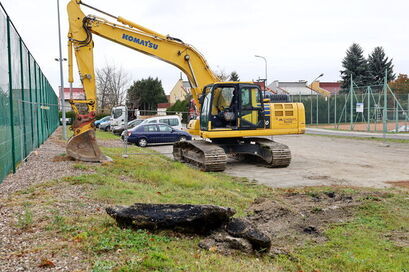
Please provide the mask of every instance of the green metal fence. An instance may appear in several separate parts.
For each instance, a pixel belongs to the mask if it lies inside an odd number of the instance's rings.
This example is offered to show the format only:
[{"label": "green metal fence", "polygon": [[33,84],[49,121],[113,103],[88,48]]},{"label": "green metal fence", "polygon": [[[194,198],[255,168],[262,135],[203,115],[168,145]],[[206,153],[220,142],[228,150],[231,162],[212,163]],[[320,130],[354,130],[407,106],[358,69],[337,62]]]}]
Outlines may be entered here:
[{"label": "green metal fence", "polygon": [[11,171],[15,172],[17,165],[29,155],[31,151],[43,143],[58,126],[58,99],[53,89],[23,41],[3,7],[0,3],[0,183]]},{"label": "green metal fence", "polygon": [[309,125],[318,125],[322,127],[350,130],[377,132],[390,132],[397,131],[404,126],[409,127],[409,94],[397,94],[390,88],[388,84],[383,85],[370,86],[360,87],[354,85],[352,89],[342,90],[336,95],[328,97],[324,97],[320,95],[290,95],[291,101],[303,103],[306,111],[306,123]]}]

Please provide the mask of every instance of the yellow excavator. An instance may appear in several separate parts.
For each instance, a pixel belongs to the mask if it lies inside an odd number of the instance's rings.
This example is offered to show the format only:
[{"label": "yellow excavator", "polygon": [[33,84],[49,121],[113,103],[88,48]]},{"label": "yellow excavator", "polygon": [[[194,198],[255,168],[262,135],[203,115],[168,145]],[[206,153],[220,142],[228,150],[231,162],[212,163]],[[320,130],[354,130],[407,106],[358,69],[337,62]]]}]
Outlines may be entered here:
[{"label": "yellow excavator", "polygon": [[[191,120],[187,128],[189,133],[200,136],[202,140],[183,141],[174,144],[173,153],[175,160],[195,165],[204,171],[221,171],[225,169],[228,154],[240,157],[261,159],[268,167],[287,167],[291,160],[291,153],[288,146],[276,142],[265,136],[293,134],[301,134],[305,132],[305,111],[302,103],[291,103],[270,98],[265,98],[264,91],[254,82],[222,82],[211,70],[204,57],[194,48],[180,39],[163,35],[121,17],[114,16],[84,3],[80,0],[71,0],[68,4],[69,31],[68,36],[69,82],[73,82],[73,51],[75,55],[86,98],[82,100],[71,100],[70,103],[76,115],[72,128],[74,134],[67,144],[67,155],[79,160],[99,162],[106,159],[96,143],[94,124],[96,113],[96,83],[93,56],[93,34],[174,65],[186,74],[191,86],[191,94],[200,114],[197,120]],[[81,9],[81,4],[116,20],[116,22],[111,22],[103,18],[92,15],[86,16]]]}]

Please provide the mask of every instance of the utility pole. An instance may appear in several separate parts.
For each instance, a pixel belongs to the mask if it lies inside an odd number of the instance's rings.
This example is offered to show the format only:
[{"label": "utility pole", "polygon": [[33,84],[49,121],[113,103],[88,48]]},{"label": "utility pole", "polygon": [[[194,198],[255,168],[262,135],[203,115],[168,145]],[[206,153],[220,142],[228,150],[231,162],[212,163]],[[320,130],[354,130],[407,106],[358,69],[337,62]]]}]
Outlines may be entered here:
[{"label": "utility pole", "polygon": [[62,113],[62,117],[63,131],[62,130],[64,140],[67,140],[66,121],[66,113],[64,105],[64,90],[63,69],[63,62],[62,53],[61,34],[60,17],[60,13],[59,0],[57,0],[58,18],[58,25],[59,45],[59,53],[60,73],[60,100]]}]

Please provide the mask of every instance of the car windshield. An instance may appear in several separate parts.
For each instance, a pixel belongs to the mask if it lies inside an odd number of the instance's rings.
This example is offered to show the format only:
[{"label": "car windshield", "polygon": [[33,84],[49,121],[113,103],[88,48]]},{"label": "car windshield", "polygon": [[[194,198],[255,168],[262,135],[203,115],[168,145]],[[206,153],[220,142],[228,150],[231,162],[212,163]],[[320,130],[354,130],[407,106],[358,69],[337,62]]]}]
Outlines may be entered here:
[{"label": "car windshield", "polygon": [[129,122],[128,121],[128,126],[133,126],[131,127],[136,126],[142,123],[144,121],[142,120],[133,120]]},{"label": "car windshield", "polygon": [[113,117],[114,119],[119,118],[122,114],[122,109],[115,109],[114,111],[113,109],[112,115],[113,113]]}]

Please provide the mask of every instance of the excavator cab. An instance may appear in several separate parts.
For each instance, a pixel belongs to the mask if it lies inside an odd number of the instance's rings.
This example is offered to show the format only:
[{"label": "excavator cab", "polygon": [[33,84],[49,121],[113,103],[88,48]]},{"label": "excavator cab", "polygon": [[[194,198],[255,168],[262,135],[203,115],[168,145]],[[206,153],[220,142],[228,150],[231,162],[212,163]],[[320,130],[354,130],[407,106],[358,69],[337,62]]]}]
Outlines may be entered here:
[{"label": "excavator cab", "polygon": [[200,100],[201,105],[200,122],[200,129],[205,131],[214,130],[248,130],[260,128],[264,128],[264,114],[263,97],[262,92],[257,85],[248,83],[220,83],[218,84],[213,84],[205,87]]}]

